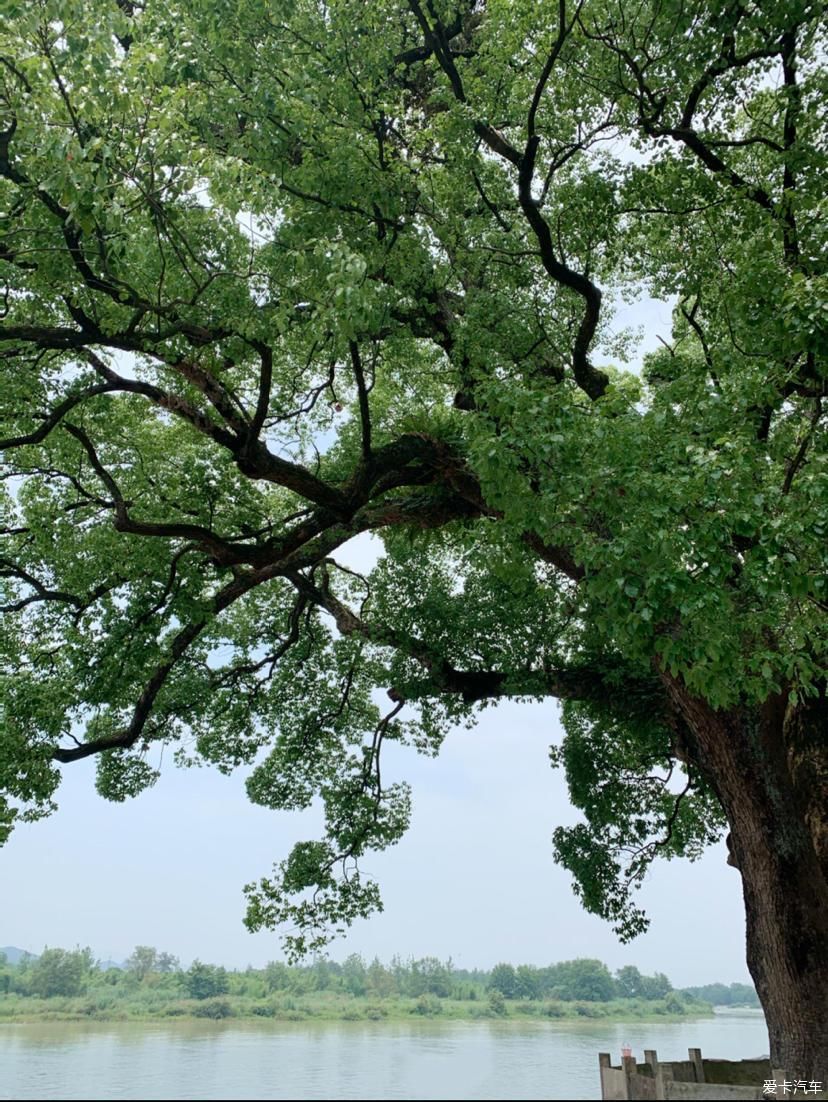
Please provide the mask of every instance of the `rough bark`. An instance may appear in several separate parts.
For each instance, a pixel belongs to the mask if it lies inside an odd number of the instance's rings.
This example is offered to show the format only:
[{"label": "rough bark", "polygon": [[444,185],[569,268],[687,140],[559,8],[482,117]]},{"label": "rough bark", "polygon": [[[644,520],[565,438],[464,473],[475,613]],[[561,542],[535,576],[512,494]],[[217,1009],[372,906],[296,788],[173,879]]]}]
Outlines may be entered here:
[{"label": "rough bark", "polygon": [[771,1063],[789,1078],[828,1083],[828,877],[825,870],[828,805],[824,796],[828,706],[825,696],[795,706],[783,697],[772,697],[762,707],[717,711],[669,679],[668,691],[691,732],[691,755],[714,786],[729,822],[731,859],[741,875],[746,913],[747,962],[764,1010],[769,1032]]}]

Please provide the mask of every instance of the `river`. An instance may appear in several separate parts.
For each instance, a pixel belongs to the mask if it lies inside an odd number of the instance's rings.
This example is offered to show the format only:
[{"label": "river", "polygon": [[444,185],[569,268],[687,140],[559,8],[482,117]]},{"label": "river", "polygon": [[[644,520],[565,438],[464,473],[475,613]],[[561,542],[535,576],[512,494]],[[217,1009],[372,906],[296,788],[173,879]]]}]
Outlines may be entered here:
[{"label": "river", "polygon": [[760,1012],[730,1011],[705,1020],[627,1023],[503,1021],[468,1022],[274,1023],[243,1022],[99,1023],[57,1022],[0,1025],[0,1099],[599,1099],[597,1053],[609,1050],[617,1063],[622,1044],[629,1043],[639,1056],[645,1047],[656,1049],[663,1060],[686,1058],[688,1047],[700,1047],[705,1055],[736,1059],[760,1055],[768,1051],[767,1035]]}]

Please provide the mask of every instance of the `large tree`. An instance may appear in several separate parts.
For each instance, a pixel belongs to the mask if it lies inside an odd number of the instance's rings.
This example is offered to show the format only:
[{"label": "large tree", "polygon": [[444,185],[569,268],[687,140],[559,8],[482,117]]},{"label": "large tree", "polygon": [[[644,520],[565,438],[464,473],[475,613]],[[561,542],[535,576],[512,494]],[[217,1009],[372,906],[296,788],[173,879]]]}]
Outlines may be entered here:
[{"label": "large tree", "polygon": [[[290,945],[300,952],[378,904],[377,887],[358,873],[359,855],[397,841],[409,817],[408,788],[382,779],[381,747],[391,739],[434,753],[448,726],[498,697],[561,699],[567,735],[556,751],[585,822],[555,839],[585,904],[632,937],[646,922],[629,897],[653,856],[693,855],[724,830],[745,890],[748,963],[768,1019],[773,1063],[793,1076],[828,1080],[828,824],[826,820],[826,323],[825,228],[819,178],[827,156],[821,5],[804,0],[226,0],[10,0],[2,33],[2,492],[0,775],[4,828],[50,811],[61,766],[96,755],[99,792],[118,801],[154,782],[159,743],[226,771],[250,763],[249,797],[272,808],[301,808],[320,794],[327,812],[324,838],[300,844],[271,877],[248,887],[250,927],[298,922]],[[673,304],[673,327],[639,373],[622,369],[632,338],[612,328],[612,304],[640,291]],[[383,545],[373,570],[347,570],[339,550],[358,533],[376,533]]]}]

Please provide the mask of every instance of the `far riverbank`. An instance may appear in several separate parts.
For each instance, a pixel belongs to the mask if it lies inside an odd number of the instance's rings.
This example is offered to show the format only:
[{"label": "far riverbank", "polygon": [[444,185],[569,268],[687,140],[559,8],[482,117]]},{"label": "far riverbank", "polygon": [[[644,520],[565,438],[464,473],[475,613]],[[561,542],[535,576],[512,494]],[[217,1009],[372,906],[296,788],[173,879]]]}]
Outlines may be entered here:
[{"label": "far riverbank", "polygon": [[139,1022],[178,1019],[233,1019],[241,1021],[269,1020],[285,1022],[389,1021],[400,1022],[422,1019],[474,1022],[484,1020],[652,1022],[711,1017],[714,1012],[710,1004],[670,994],[662,1000],[622,999],[607,1001],[521,1000],[505,999],[494,993],[480,1000],[440,998],[427,994],[414,998],[370,998],[328,992],[295,996],[284,992],[263,998],[225,995],[200,999],[174,998],[168,990],[140,989],[132,993],[107,992],[75,997],[0,996],[0,1025],[9,1022],[65,1021]]}]

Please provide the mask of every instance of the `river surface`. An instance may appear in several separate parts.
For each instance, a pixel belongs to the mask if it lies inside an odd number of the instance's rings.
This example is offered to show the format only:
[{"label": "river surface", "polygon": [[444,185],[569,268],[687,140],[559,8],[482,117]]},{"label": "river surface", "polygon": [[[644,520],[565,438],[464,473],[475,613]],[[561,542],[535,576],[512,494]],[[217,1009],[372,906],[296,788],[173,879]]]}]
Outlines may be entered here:
[{"label": "river surface", "polygon": [[0,1025],[0,1099],[599,1099],[598,1051],[610,1051],[618,1064],[621,1046],[628,1042],[639,1056],[645,1047],[656,1049],[661,1060],[686,1058],[688,1047],[700,1047],[705,1055],[734,1059],[759,1056],[768,1051],[767,1033],[760,1012],[722,1012],[716,1018],[674,1022],[621,1023],[505,1021],[465,1022],[267,1023],[249,1022],[95,1023],[59,1022]]}]

